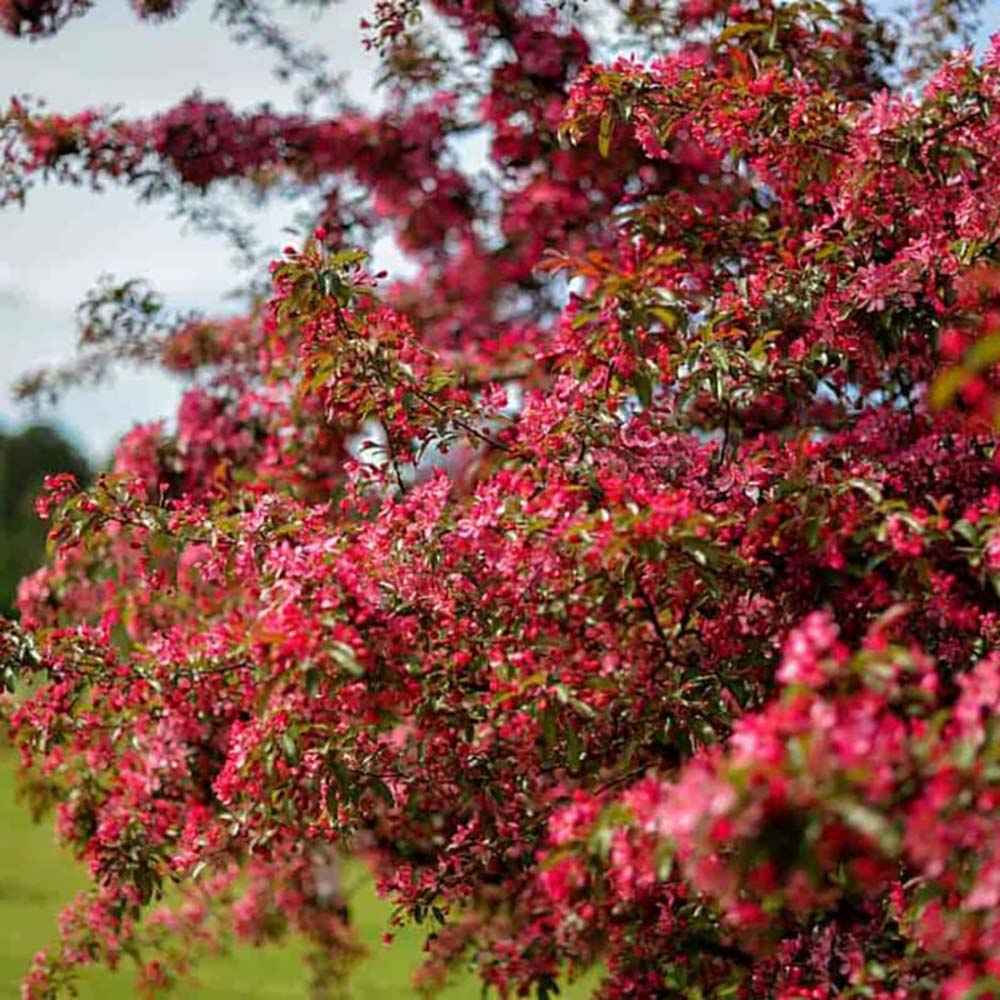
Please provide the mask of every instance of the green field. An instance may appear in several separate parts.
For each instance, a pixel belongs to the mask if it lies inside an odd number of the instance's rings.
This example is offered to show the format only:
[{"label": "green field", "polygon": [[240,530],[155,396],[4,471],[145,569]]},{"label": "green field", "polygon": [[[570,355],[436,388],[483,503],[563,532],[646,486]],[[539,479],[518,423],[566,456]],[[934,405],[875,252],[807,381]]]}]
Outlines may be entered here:
[{"label": "green field", "polygon": [[[0,845],[0,999],[19,997],[19,980],[35,951],[54,940],[56,916],[62,903],[86,884],[81,870],[68,855],[55,845],[50,825],[34,826],[25,809],[14,802],[13,761],[9,753],[0,753]],[[409,977],[420,960],[423,931],[419,928],[401,929],[390,947],[380,941],[392,907],[377,898],[368,883],[363,883],[351,896],[352,920],[370,953],[352,976],[352,995],[358,1000],[384,1000],[416,996]],[[181,989],[180,995],[197,1000],[245,1000],[306,997],[305,978],[295,945],[282,947],[242,948],[229,957],[213,959],[201,965],[197,987]],[[116,1000],[133,996],[132,971],[126,962],[118,974],[89,971],[80,987],[82,1000]],[[468,975],[457,980],[441,996],[447,1000],[476,999],[482,995],[477,981]],[[566,1000],[582,1000],[590,992],[582,982],[564,989]]]}]

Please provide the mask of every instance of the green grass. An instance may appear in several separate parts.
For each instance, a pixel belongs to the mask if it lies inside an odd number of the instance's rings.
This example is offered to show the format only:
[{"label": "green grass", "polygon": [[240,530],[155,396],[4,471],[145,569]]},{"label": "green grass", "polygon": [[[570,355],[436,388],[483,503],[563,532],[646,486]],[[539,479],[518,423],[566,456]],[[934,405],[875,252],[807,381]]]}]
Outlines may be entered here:
[{"label": "green grass", "polygon": [[[0,751],[0,938],[0,1000],[19,997],[19,982],[35,951],[52,942],[56,934],[56,918],[61,905],[87,884],[82,870],[69,855],[56,846],[51,824],[33,825],[26,810],[14,801],[13,760],[9,753]],[[306,977],[300,959],[302,948],[294,944],[240,949],[225,957],[213,958],[199,966],[197,987],[183,988],[178,995],[195,1000],[296,1000],[306,997]],[[369,882],[364,882],[351,897],[352,922],[370,953],[351,977],[354,1000],[385,1000],[417,996],[409,980],[420,960],[424,931],[413,926],[399,930],[392,945],[385,946],[380,939],[388,924],[391,906],[376,897]],[[126,961],[118,974],[89,969],[80,984],[82,1000],[116,1000],[133,996],[133,974]],[[478,1000],[481,991],[477,980],[465,973],[441,994],[442,1000]],[[590,977],[564,989],[565,1000],[581,1000],[590,995],[595,979]]]}]

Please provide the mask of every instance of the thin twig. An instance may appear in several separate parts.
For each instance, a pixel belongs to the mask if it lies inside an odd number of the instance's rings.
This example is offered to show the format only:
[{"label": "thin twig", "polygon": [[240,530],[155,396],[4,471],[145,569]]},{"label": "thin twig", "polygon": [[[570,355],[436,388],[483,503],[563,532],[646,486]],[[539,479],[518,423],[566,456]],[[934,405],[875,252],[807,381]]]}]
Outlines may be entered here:
[{"label": "thin twig", "polygon": [[641,599],[648,617],[665,652],[670,656],[670,646],[669,639],[659,621],[657,609],[654,603],[642,584],[640,571],[635,574],[636,589]]},{"label": "thin twig", "polygon": [[508,453],[512,453],[513,449],[485,433],[480,431],[462,419],[447,411],[426,394],[414,386],[410,386],[409,390],[419,399],[427,405],[439,415],[447,419],[473,436],[491,446]]}]

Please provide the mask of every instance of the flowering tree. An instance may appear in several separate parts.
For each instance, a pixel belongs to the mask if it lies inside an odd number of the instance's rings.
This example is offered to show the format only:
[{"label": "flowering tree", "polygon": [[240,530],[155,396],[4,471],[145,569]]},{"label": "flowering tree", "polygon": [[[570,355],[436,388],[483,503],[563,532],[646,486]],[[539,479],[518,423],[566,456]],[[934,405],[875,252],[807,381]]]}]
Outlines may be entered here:
[{"label": "flowering tree", "polygon": [[[1000,997],[1000,459],[996,431],[1000,378],[1000,42],[979,59],[941,54],[970,11],[944,2],[912,11],[906,37],[862,3],[687,0],[576,4],[380,0],[366,28],[385,65],[385,111],[238,112],[197,95],[150,121],[96,111],[65,117],[14,101],[3,119],[3,197],[22,200],[32,179],[125,184],[198,213],[219,189],[310,193],[317,229],[271,264],[269,285],[243,317],[179,318],[138,282],[99,288],[83,307],[83,367],[37,376],[28,388],[46,391],[122,357],[192,375],[174,426],[140,426],[121,441],[113,471],[82,492],[68,477],[52,478],[38,508],[51,521],[49,565],[21,585],[21,622],[1,633],[6,709],[35,807],[55,806],[59,832],[89,865],[95,887],[65,910],[59,946],[35,958],[24,996],[57,996],[82,963],[137,957],[143,990],[166,988],[230,929],[255,941],[294,930],[313,940],[316,995],[335,993],[356,946],[323,873],[333,848],[365,856],[401,916],[430,922],[426,986],[466,960],[503,995],[552,995],[562,974],[601,963],[603,998]],[[224,2],[218,12],[321,89],[322,73],[253,6]],[[52,32],[86,3],[3,0],[3,23],[16,34]],[[391,283],[365,270],[362,247],[387,230],[417,265],[415,278]],[[478,130],[489,138],[488,164],[472,170],[462,137]],[[138,3],[141,16],[173,14],[167,3]]]}]

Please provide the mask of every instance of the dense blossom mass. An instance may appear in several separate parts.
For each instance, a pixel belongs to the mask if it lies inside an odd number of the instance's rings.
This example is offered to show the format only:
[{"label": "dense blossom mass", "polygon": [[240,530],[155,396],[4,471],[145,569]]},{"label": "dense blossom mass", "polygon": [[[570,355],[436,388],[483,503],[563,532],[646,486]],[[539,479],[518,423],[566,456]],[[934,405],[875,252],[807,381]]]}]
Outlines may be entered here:
[{"label": "dense blossom mass", "polygon": [[[530,0],[379,0],[364,29],[384,68],[381,110],[238,111],[198,94],[148,120],[96,109],[65,116],[17,99],[0,119],[0,199],[22,201],[37,180],[126,185],[195,214],[222,190],[311,197],[315,228],[272,262],[268,289],[235,318],[176,317],[140,282],[100,286],[83,307],[81,368],[35,375],[25,388],[47,393],[123,358],[160,364],[191,379],[174,421],[137,427],[120,442],[113,470],[87,489],[55,476],[37,506],[51,522],[49,564],[20,586],[20,622],[0,632],[6,715],[23,760],[25,793],[88,865],[94,887],[65,909],[59,943],[37,957],[24,982],[25,998],[60,996],[82,964],[136,958],[142,991],[180,983],[197,955],[236,935],[254,942],[296,931],[312,941],[313,992],[333,996],[358,948],[328,873],[337,851],[364,858],[400,915],[432,926],[420,986],[431,988],[465,962],[503,996],[551,996],[565,976],[598,966],[601,998],[1000,998],[1000,297],[1000,35],[981,55],[947,53],[969,4],[914,7],[905,34],[865,3],[684,0],[548,5]],[[2,24],[14,34],[47,35],[88,5],[0,0]],[[221,15],[318,85],[319,77],[254,6],[225,2]],[[363,249],[388,233],[412,259],[412,277],[394,281],[366,270]],[[468,137],[483,136],[487,161],[475,164]],[[170,4],[141,2],[140,15],[165,17]]]}]

